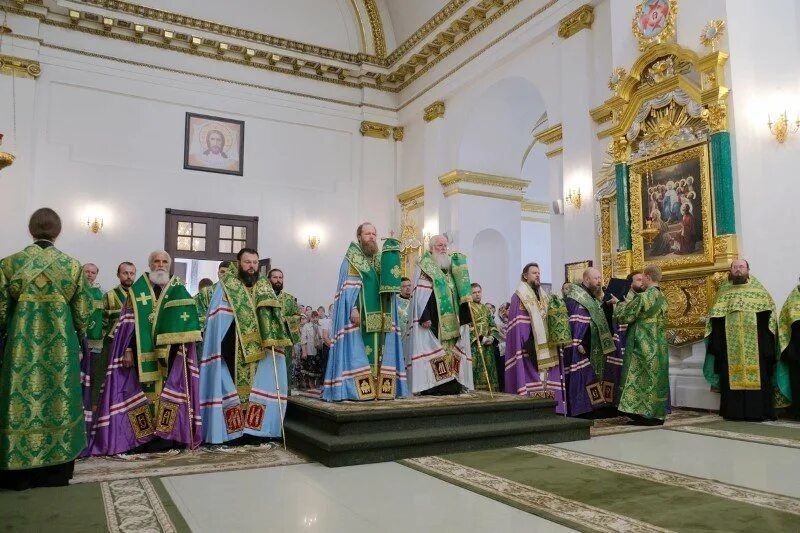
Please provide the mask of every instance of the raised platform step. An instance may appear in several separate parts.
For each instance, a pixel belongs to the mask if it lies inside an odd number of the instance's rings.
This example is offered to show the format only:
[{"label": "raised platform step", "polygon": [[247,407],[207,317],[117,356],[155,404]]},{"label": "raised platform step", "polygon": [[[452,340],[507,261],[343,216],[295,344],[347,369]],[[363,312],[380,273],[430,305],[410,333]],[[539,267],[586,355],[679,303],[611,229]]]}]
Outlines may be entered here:
[{"label": "raised platform step", "polygon": [[484,449],[588,439],[591,422],[557,416],[553,412],[553,401],[536,400],[498,393],[491,399],[487,393],[473,393],[453,397],[426,397],[388,402],[351,402],[329,403],[314,399],[293,396],[289,399],[285,425],[287,440],[291,447],[328,466],[343,466],[396,460],[404,458]]}]

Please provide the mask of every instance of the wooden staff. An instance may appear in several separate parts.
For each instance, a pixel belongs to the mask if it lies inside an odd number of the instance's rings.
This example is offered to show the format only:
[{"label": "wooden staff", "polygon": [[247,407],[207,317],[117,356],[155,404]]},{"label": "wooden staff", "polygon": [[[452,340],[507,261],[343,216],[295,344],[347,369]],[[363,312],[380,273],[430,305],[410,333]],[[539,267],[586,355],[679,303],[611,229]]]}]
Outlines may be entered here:
[{"label": "wooden staff", "polygon": [[190,441],[188,445],[188,449],[191,453],[194,447],[193,417],[194,415],[192,407],[189,389],[189,368],[185,345],[186,344],[181,344],[181,351],[184,361],[184,374],[185,400],[187,405],[188,427]]},{"label": "wooden staff", "polygon": [[284,429],[283,418],[283,412],[281,400],[281,396],[276,360],[275,349],[273,345],[271,348],[272,355],[274,376],[277,394],[278,398],[279,412],[279,417],[284,450],[288,449],[287,448],[286,443],[286,438]]},{"label": "wooden staff", "polygon": [[490,396],[491,399],[493,396],[487,365],[480,338],[478,331],[477,325],[473,311],[471,306],[471,302],[467,302],[467,305],[470,312],[470,315],[473,327],[476,337],[476,343],[480,357],[483,362],[484,367],[484,373],[487,380],[487,385]]}]

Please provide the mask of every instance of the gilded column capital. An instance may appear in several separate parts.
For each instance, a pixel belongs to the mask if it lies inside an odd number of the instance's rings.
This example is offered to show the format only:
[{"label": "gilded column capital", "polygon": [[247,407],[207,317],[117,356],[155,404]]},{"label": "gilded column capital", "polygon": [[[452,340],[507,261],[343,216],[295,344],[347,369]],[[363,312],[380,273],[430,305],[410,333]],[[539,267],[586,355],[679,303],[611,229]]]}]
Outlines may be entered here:
[{"label": "gilded column capital", "polygon": [[38,61],[31,60],[8,55],[0,55],[0,73],[14,76],[24,78],[34,79],[38,78],[41,73],[41,67]]},{"label": "gilded column capital", "polygon": [[400,126],[393,128],[393,139],[398,142],[399,142],[403,141],[404,137],[404,127]]},{"label": "gilded column capital", "polygon": [[364,136],[382,139],[388,139],[392,132],[392,127],[388,125],[369,121],[362,121],[359,132]]},{"label": "gilded column capital", "polygon": [[717,103],[709,105],[704,113],[708,122],[711,134],[727,130],[727,105],[721,101]]},{"label": "gilded column capital", "polygon": [[594,7],[586,3],[568,15],[560,21],[558,33],[559,37],[566,39],[577,33],[583,29],[590,29],[594,20]]},{"label": "gilded column capital", "polygon": [[437,101],[424,108],[423,118],[426,122],[430,122],[438,118],[444,117],[445,113],[445,103],[442,101]]},{"label": "gilded column capital", "polygon": [[628,162],[630,155],[630,145],[625,136],[620,136],[612,141],[609,146],[609,152],[615,164]]}]

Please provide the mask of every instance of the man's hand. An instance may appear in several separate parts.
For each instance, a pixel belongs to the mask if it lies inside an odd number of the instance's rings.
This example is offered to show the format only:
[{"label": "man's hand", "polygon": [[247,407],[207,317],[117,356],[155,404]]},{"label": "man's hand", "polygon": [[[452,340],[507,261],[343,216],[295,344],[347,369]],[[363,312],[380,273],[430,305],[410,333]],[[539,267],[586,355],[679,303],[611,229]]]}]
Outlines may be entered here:
[{"label": "man's hand", "polygon": [[420,326],[426,329],[430,329],[432,325],[432,324],[431,320],[426,320],[428,321],[420,322]]},{"label": "man's hand", "polygon": [[122,360],[122,364],[124,368],[131,368],[133,365],[133,352],[131,348],[127,348],[123,356]]},{"label": "man's hand", "polygon": [[577,349],[580,354],[585,355],[586,351],[583,345],[578,345]]},{"label": "man's hand", "polygon": [[482,344],[487,345],[491,345],[493,341],[493,337],[484,337],[482,340]]},{"label": "man's hand", "polygon": [[612,295],[611,296],[611,297],[606,301],[612,305],[614,305],[620,302],[620,301],[616,296]]},{"label": "man's hand", "polygon": [[357,308],[354,307],[351,311],[350,316],[350,322],[356,326],[360,326],[360,314]]}]

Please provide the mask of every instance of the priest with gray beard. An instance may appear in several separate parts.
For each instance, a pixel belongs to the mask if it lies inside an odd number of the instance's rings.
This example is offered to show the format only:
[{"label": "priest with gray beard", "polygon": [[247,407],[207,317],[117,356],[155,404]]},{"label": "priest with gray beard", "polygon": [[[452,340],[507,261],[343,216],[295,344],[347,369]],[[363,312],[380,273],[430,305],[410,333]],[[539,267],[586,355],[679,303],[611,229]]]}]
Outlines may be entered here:
[{"label": "priest with gray beard", "polygon": [[469,325],[471,320],[468,304],[471,300],[471,285],[464,256],[457,253],[450,254],[448,239],[442,235],[431,237],[429,249],[420,260],[414,279],[414,286],[409,307],[409,333],[404,347],[413,393],[427,395],[446,395],[457,394],[474,388],[472,371],[473,357],[480,356],[471,353]]}]

